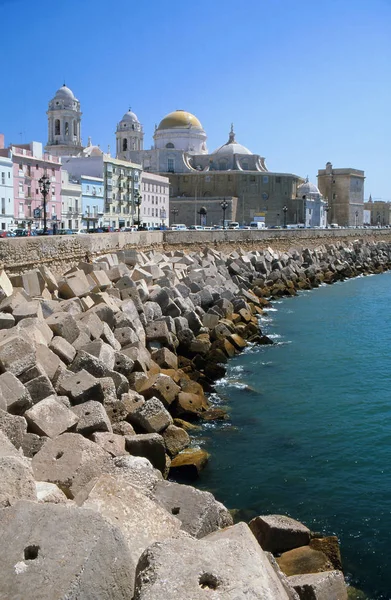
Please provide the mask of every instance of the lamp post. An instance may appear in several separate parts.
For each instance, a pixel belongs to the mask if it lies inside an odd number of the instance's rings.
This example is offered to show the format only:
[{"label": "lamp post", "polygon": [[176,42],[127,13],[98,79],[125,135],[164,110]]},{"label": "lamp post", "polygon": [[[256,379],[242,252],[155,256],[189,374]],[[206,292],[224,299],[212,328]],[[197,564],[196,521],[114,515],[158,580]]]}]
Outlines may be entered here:
[{"label": "lamp post", "polygon": [[171,212],[173,215],[173,224],[177,223],[176,222],[176,216],[178,215],[179,211],[179,209],[175,208],[174,207],[171,211]]},{"label": "lamp post", "polygon": [[134,203],[137,208],[137,223],[138,231],[140,228],[140,208],[142,200],[142,197],[138,190],[136,190],[136,191],[134,194]]},{"label": "lamp post", "polygon": [[46,209],[46,205],[47,197],[50,191],[50,181],[46,174],[44,174],[39,180],[39,186],[43,199],[44,222],[44,226],[43,233],[46,234],[47,232],[47,224]]},{"label": "lamp post", "polygon": [[359,213],[357,209],[355,212],[355,226],[357,229],[358,225],[358,217]]},{"label": "lamp post", "polygon": [[330,209],[330,207],[328,203],[329,202],[327,202],[324,208],[324,210],[326,214],[326,223],[325,227],[328,228],[328,213]]},{"label": "lamp post", "polygon": [[160,214],[162,222],[162,228],[165,229],[165,222],[164,222],[166,218],[166,209],[164,208],[162,208],[160,212]]},{"label": "lamp post", "polygon": [[282,208],[284,215],[284,223],[283,227],[286,228],[287,228],[287,213],[288,209],[286,205],[284,205],[283,210]]},{"label": "lamp post", "polygon": [[222,202],[220,204],[221,207],[223,212],[223,229],[226,229],[225,224],[225,213],[229,205],[225,198],[224,198]]}]

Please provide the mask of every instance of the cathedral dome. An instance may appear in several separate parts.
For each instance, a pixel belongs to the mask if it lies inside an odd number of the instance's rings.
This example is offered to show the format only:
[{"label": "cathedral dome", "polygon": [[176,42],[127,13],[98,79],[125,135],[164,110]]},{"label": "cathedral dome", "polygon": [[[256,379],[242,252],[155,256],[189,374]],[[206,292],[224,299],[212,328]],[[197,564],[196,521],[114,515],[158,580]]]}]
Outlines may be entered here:
[{"label": "cathedral dome", "polygon": [[122,119],[121,122],[135,122],[139,123],[139,121],[137,115],[129,109],[130,110],[126,113],[125,114]]},{"label": "cathedral dome", "polygon": [[309,181],[307,177],[305,182],[297,187],[297,196],[300,197],[306,196],[309,197],[316,195],[317,196],[321,196],[321,194],[317,186]]},{"label": "cathedral dome", "polygon": [[56,93],[54,98],[57,99],[62,98],[60,99],[72,100],[72,101],[76,100],[76,99],[72,91],[65,84],[60,88],[58,89]]},{"label": "cathedral dome", "polygon": [[199,120],[192,114],[184,110],[177,110],[171,113],[170,113],[163,118],[158,126],[157,130],[164,130],[178,128],[194,128],[202,130],[202,126]]},{"label": "cathedral dome", "polygon": [[243,154],[252,155],[251,151],[242,145],[236,142],[235,138],[235,134],[233,130],[233,125],[231,125],[231,129],[228,142],[217,149],[211,154],[216,155],[227,155],[232,156],[235,154]]}]

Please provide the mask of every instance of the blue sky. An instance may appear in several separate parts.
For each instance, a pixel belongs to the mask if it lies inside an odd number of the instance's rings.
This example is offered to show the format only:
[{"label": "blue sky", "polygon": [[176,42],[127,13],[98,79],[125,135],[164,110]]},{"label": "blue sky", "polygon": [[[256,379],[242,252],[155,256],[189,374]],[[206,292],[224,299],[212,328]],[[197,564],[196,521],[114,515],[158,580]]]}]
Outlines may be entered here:
[{"label": "blue sky", "polygon": [[152,0],[137,3],[121,0],[110,3],[99,0],[70,0],[61,3],[44,0],[0,0],[0,21],[2,33],[2,76],[0,80],[0,131],[6,134],[6,143],[47,139],[47,102],[65,81],[81,102],[83,114],[82,131],[84,144],[90,135],[94,143],[115,149],[115,126],[130,105],[143,124],[145,133],[144,148],[150,147],[155,124],[171,111],[180,108],[194,113],[200,120],[208,136],[209,151],[226,142],[232,121],[239,142],[265,157],[269,170],[296,173],[316,181],[317,170],[330,160],[334,166],[364,169],[366,176],[365,194],[391,201],[389,169],[391,156],[391,0],[223,0],[170,1]]}]

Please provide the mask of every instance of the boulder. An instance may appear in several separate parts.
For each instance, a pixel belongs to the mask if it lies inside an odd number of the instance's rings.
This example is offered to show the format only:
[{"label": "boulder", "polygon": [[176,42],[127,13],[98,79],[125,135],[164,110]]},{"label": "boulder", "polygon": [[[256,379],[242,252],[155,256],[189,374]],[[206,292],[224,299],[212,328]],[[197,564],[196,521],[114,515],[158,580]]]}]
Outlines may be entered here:
[{"label": "boulder", "polygon": [[0,341],[0,369],[3,371],[8,371],[16,376],[20,375],[28,369],[32,367],[36,364],[36,352],[34,347],[30,341],[21,335],[16,334],[12,335]]},{"label": "boulder", "polygon": [[78,421],[78,417],[68,408],[59,402],[54,395],[41,400],[25,413],[25,417],[29,426],[30,431],[39,435],[53,438],[70,429],[75,426]]},{"label": "boulder", "polygon": [[23,414],[32,404],[32,400],[29,392],[16,376],[9,372],[6,372],[0,375],[0,393],[4,399],[6,404],[6,408],[9,413],[16,414]]},{"label": "boulder", "polygon": [[99,431],[92,434],[91,439],[112,456],[119,456],[126,455],[125,444],[125,439],[123,436],[108,432],[103,432]]},{"label": "boulder", "polygon": [[55,390],[50,380],[45,373],[33,378],[26,382],[26,388],[28,391],[34,404],[42,400],[43,399],[55,394]]},{"label": "boulder", "polygon": [[160,433],[173,423],[171,416],[162,403],[158,398],[151,398],[129,415],[129,420],[133,425],[142,429],[148,433]]},{"label": "boulder", "polygon": [[127,600],[133,596],[134,574],[129,567],[132,560],[126,541],[118,528],[109,523],[96,512],[62,504],[19,502],[14,506],[0,513],[0,526],[3,542],[0,549],[0,570],[2,574],[1,591],[4,598],[23,598],[23,600],[51,600],[55,597],[68,600],[106,598],[112,600]]},{"label": "boulder", "polygon": [[154,397],[158,398],[164,405],[164,406],[168,408],[179,394],[181,389],[168,375],[160,374],[152,375],[141,385],[140,384],[138,391],[142,395],[147,399]]},{"label": "boulder", "polygon": [[91,479],[98,476],[103,472],[109,472],[111,464],[111,456],[97,445],[78,434],[70,433],[65,433],[55,438],[47,441],[42,448],[32,459],[32,465],[35,479],[39,481],[46,481],[57,484],[69,498],[73,498]]},{"label": "boulder", "polygon": [[249,526],[261,547],[265,550],[274,554],[284,552],[302,546],[308,545],[310,541],[310,530],[303,524],[287,516],[281,515],[266,515],[256,517],[250,521]]},{"label": "boulder", "polygon": [[137,567],[134,600],[151,600],[158,599],[181,600],[187,599],[196,600],[203,600],[208,597],[224,598],[224,600],[238,600],[244,598],[251,600],[285,600],[297,598],[295,592],[289,593],[275,573],[266,556],[256,542],[248,528],[243,522],[223,531],[216,532],[201,540],[182,538],[166,540],[152,546],[143,553]]},{"label": "boulder", "polygon": [[138,456],[127,455],[115,457],[112,462],[112,468],[110,472],[118,479],[122,479],[152,499],[154,499],[154,491],[157,483],[163,479],[160,471],[152,466],[152,464],[147,458]]},{"label": "boulder", "polygon": [[0,458],[12,456],[15,457],[21,457],[20,453],[5,434],[0,429]]},{"label": "boulder", "polygon": [[126,450],[133,456],[141,456],[147,458],[155,468],[164,473],[166,465],[166,458],[164,441],[161,435],[154,433],[150,433],[146,434],[142,434],[125,437]]},{"label": "boulder", "polygon": [[27,431],[27,423],[24,417],[10,414],[0,409],[0,429],[8,438],[18,450],[22,445],[24,436]]},{"label": "boulder", "polygon": [[154,493],[156,500],[169,512],[177,517],[181,522],[181,528],[194,537],[201,538],[219,529],[233,524],[232,518],[229,512],[221,503],[217,502],[211,493],[198,490],[191,486],[165,481],[161,481],[156,484]]},{"label": "boulder", "polygon": [[27,459],[20,456],[11,456],[9,455],[0,457],[0,479],[1,483],[0,490],[0,508],[5,508],[10,506],[19,500],[23,499],[30,500],[36,500],[35,483],[31,467]]},{"label": "boulder", "polygon": [[167,348],[161,348],[152,352],[152,359],[162,368],[167,369],[171,369],[178,370],[178,359],[176,355]]},{"label": "boulder", "polygon": [[347,600],[348,596],[346,583],[342,572],[338,571],[321,572],[323,573],[297,575],[288,577],[288,581],[291,586],[298,594],[301,600]]},{"label": "boulder", "polygon": [[337,536],[326,536],[319,538],[312,538],[310,541],[310,548],[321,551],[327,556],[335,570],[342,570],[342,564],[339,543]]},{"label": "boulder", "polygon": [[288,576],[310,573],[317,573],[325,571],[333,570],[333,566],[327,556],[323,552],[315,550],[306,545],[283,553],[281,555],[277,560],[280,569]]},{"label": "boulder", "polygon": [[55,336],[50,342],[49,347],[67,366],[74,360],[76,353],[76,349],[65,339],[59,336]]},{"label": "boulder", "polygon": [[99,400],[101,397],[101,389],[99,380],[86,371],[84,370],[74,374],[71,374],[62,380],[59,386],[59,393],[68,396],[73,403],[77,404],[91,400]]},{"label": "boulder", "polygon": [[190,445],[190,438],[188,434],[184,429],[173,424],[170,424],[162,433],[164,441],[168,454],[172,457],[176,455]]},{"label": "boulder", "polygon": [[50,328],[53,332],[54,336],[58,336],[63,338],[71,344],[79,337],[80,331],[77,323],[74,317],[70,314],[66,312],[57,312],[47,318],[46,323]]},{"label": "boulder", "polygon": [[76,426],[76,432],[86,436],[88,436],[95,432],[107,432],[111,433],[112,431],[111,423],[104,407],[100,402],[90,400],[76,406],[72,409],[78,420]]},{"label": "boulder", "polygon": [[186,479],[194,479],[198,477],[201,471],[206,465],[210,456],[206,451],[199,448],[188,448],[174,457],[171,463],[170,473],[174,476],[177,476]]}]

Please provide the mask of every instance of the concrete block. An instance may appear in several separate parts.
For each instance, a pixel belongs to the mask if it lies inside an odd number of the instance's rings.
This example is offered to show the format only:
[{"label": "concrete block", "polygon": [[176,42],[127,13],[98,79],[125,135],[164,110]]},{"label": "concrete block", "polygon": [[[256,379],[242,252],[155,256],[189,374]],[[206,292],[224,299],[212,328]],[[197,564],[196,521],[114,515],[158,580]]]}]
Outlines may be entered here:
[{"label": "concrete block", "polygon": [[135,331],[130,327],[122,327],[114,329],[114,335],[116,340],[120,343],[121,347],[125,347],[130,345],[139,341],[139,339]]},{"label": "concrete block", "polygon": [[58,286],[56,278],[54,275],[47,266],[43,265],[39,267],[39,271],[42,276],[47,287],[50,292],[55,292],[58,288]]},{"label": "concrete block", "polygon": [[91,435],[91,439],[112,456],[114,457],[119,456],[126,455],[125,444],[125,438],[121,435],[113,434],[115,433],[97,431]]},{"label": "concrete block", "polygon": [[160,373],[155,375],[151,375],[139,389],[139,393],[147,399],[154,397],[158,398],[164,405],[167,409],[171,405],[178,396],[182,389],[173,381],[173,379],[169,376]]},{"label": "concrete block", "polygon": [[125,446],[127,451],[134,456],[141,456],[147,458],[155,468],[164,473],[166,464],[165,446],[162,436],[156,433],[149,433],[147,434],[141,434],[133,436],[125,436]]},{"label": "concrete block", "polygon": [[72,410],[78,418],[78,421],[76,427],[76,432],[86,436],[88,436],[97,431],[107,432],[112,433],[112,427],[104,406],[99,402],[91,400],[75,406]]},{"label": "concrete block", "polygon": [[52,382],[54,381],[59,370],[65,370],[66,366],[64,362],[50,349],[46,345],[40,344],[36,346],[36,356],[38,363],[42,368]]},{"label": "concrete block", "polygon": [[284,552],[300,546],[308,545],[310,541],[310,530],[303,524],[287,516],[281,515],[262,515],[251,520],[249,524],[250,528],[261,547],[265,550],[274,554]]},{"label": "concrete block", "polygon": [[75,319],[71,314],[64,312],[57,312],[50,316],[46,319],[46,323],[50,328],[53,332],[54,336],[59,336],[65,339],[72,344],[78,337],[80,333],[79,328]]},{"label": "concrete block", "polygon": [[170,334],[168,330],[167,324],[163,321],[156,321],[154,322],[148,323],[145,329],[146,336],[146,340],[149,342],[154,341],[158,341],[162,343],[168,345],[171,343]]},{"label": "concrete block", "polygon": [[110,281],[115,283],[117,282],[122,278],[130,274],[129,268],[126,265],[122,263],[112,267],[107,271],[107,275]]},{"label": "concrete block", "polygon": [[42,292],[46,285],[45,279],[44,278],[39,270],[31,270],[33,271],[28,271],[22,274],[22,285],[27,294],[32,297],[37,296],[41,296]]},{"label": "concrete block", "polygon": [[9,278],[4,270],[0,270],[0,300],[2,300],[11,296],[13,292],[13,286]]},{"label": "concrete block", "polygon": [[89,275],[89,276],[97,287],[100,289],[98,290],[104,291],[109,287],[111,286],[111,280],[109,277],[107,272],[103,270],[93,270]]},{"label": "concrete block", "polygon": [[91,355],[97,358],[104,363],[109,370],[111,370],[114,368],[115,358],[115,353],[112,347],[101,339],[90,342],[84,346],[83,345],[82,351],[86,352]]},{"label": "concrete block", "polygon": [[88,311],[84,316],[82,316],[80,320],[88,329],[90,337],[94,340],[99,339],[103,333],[103,322],[95,312]]},{"label": "concrete block", "polygon": [[81,435],[74,433],[66,433],[48,440],[41,449],[32,459],[32,467],[36,481],[46,481],[57,484],[66,494],[68,498],[73,498],[90,480],[104,472],[110,471],[111,459],[110,455],[96,444],[88,440]]},{"label": "concrete block", "polygon": [[16,415],[12,415],[0,409],[0,430],[4,433],[17,449],[18,449],[22,446],[23,438],[27,431],[27,423],[24,417]]},{"label": "concrete block", "polygon": [[128,417],[131,423],[148,433],[160,433],[170,425],[172,424],[172,417],[165,408],[161,401],[156,398],[152,398],[143,404]]},{"label": "concrete block", "polygon": [[37,318],[43,321],[43,315],[40,302],[36,300],[32,300],[34,301],[20,303],[13,311],[13,316],[15,319],[16,324],[23,319],[30,318]]},{"label": "concrete block", "polygon": [[41,449],[48,438],[39,436],[38,434],[31,433],[27,433],[23,436],[21,448],[24,456],[28,458],[33,458],[34,455]]},{"label": "concrete block", "polygon": [[147,284],[148,283],[152,282],[153,277],[152,276],[149,272],[140,267],[136,266],[135,266],[131,274],[131,279],[134,281],[144,280]]},{"label": "concrete block", "polygon": [[166,540],[147,549],[143,554],[138,564],[135,589],[134,600],[149,600],[153,598],[168,598],[172,600],[182,600],[186,598],[193,600],[202,600],[206,597],[215,595],[226,600],[236,600],[243,598],[269,600],[287,600],[294,597],[288,593],[270,564],[267,557],[257,545],[248,527],[242,522],[223,531],[214,532],[202,540],[196,540],[189,537]]},{"label": "concrete block", "polygon": [[4,371],[9,371],[16,376],[18,376],[25,371],[35,365],[36,361],[36,352],[31,343],[20,334],[12,335],[0,342],[0,368]]},{"label": "concrete block", "polygon": [[50,396],[40,401],[27,411],[25,415],[30,431],[39,435],[53,438],[67,431],[76,425],[78,421],[78,416],[71,410],[56,400],[56,396]]},{"label": "concrete block", "polygon": [[45,482],[35,482],[36,491],[37,499],[39,503],[47,503],[63,504],[69,502],[66,496],[60,489],[57,485],[51,483]]},{"label": "concrete block", "polygon": [[101,335],[101,339],[106,343],[110,345],[116,351],[120,350],[121,349],[121,345],[115,337],[114,334],[107,324],[108,323],[103,323],[103,330]]},{"label": "concrete block", "polygon": [[12,314],[4,312],[0,312],[0,330],[12,328],[15,324],[15,319]]},{"label": "concrete block", "polygon": [[55,394],[55,390],[49,378],[45,375],[41,375],[34,378],[27,382],[26,383],[26,388],[30,394],[33,404],[35,404],[44,399],[54,394]]},{"label": "concrete block", "polygon": [[55,336],[51,341],[49,345],[50,350],[56,354],[67,366],[74,360],[76,353],[76,349],[65,339],[59,336]]},{"label": "concrete block", "polygon": [[71,276],[67,276],[59,280],[58,285],[58,292],[60,297],[63,298],[68,299],[76,297],[81,297],[89,294],[91,290],[91,286],[84,272],[79,270]]},{"label": "concrete block", "polygon": [[70,367],[70,370],[77,373],[82,370],[86,371],[95,377],[106,377],[110,375],[110,370],[106,363],[95,356],[81,349],[78,351],[74,360]]},{"label": "concrete block", "polygon": [[342,572],[338,571],[330,571],[319,573],[311,573],[300,575],[295,575],[288,578],[288,583],[298,594],[300,599],[305,600],[347,600],[348,596],[346,583]]},{"label": "concrete block", "polygon": [[[21,456],[4,456],[0,458],[0,479],[1,483],[0,492],[0,508],[6,508],[14,504],[21,499],[36,501],[35,484],[31,467],[27,459]],[[3,584],[2,589],[3,592]]]},{"label": "concrete block", "polygon": [[3,431],[0,430],[0,458],[7,457],[16,457],[20,458],[21,456],[20,452],[16,448]]},{"label": "concrete block", "polygon": [[167,348],[161,348],[152,352],[151,357],[161,368],[167,369],[171,369],[178,370],[178,360],[176,355]]},{"label": "concrete block", "polygon": [[147,372],[150,368],[152,363],[151,356],[149,352],[141,342],[137,342],[130,347],[121,349],[121,352],[133,360],[134,364],[133,370],[136,371]]},{"label": "concrete block", "polygon": [[21,415],[32,406],[32,400],[28,390],[26,388],[11,372],[4,372],[0,377],[0,392],[6,403],[6,410],[10,413],[17,415]]},{"label": "concrete block", "polygon": [[174,424],[170,424],[162,433],[162,434],[168,454],[172,457],[175,456],[190,445],[190,438],[187,432],[183,428],[175,426]]},{"label": "concrete block", "polygon": [[4,542],[0,549],[0,568],[2,575],[2,593],[5,598],[22,598],[28,600],[79,599],[95,599],[126,600],[133,596],[134,574],[129,567],[132,561],[128,546],[120,530],[109,523],[96,512],[62,504],[20,502],[6,511],[0,511],[0,527]]},{"label": "concrete block", "polygon": [[84,370],[66,377],[61,382],[59,386],[59,393],[68,396],[74,404],[79,404],[91,400],[99,400],[101,396],[101,389],[99,380],[86,371]]},{"label": "concrete block", "polygon": [[133,370],[134,364],[134,360],[122,352],[115,352],[114,357],[114,368],[117,372],[122,373],[127,378]]}]

